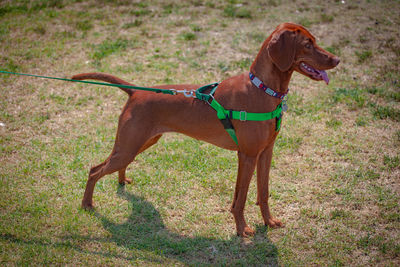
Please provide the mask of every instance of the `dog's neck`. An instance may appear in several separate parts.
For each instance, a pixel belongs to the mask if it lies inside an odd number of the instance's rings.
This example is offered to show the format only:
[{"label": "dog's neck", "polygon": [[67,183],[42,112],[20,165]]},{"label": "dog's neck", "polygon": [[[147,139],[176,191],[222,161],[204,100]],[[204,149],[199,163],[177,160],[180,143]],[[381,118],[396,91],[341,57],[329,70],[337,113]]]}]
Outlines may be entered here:
[{"label": "dog's neck", "polygon": [[263,46],[252,64],[250,68],[250,72],[254,74],[257,77],[268,87],[279,93],[287,93],[289,84],[293,71],[294,70],[290,70],[285,72],[280,71],[275,65],[270,58],[268,54],[267,50],[265,46]]}]

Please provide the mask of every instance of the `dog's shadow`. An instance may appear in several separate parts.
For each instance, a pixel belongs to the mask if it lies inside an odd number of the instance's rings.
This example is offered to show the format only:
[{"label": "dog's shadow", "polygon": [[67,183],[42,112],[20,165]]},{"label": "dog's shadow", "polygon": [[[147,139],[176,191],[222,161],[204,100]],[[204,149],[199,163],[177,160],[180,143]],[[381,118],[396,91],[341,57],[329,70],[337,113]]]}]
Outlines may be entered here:
[{"label": "dog's shadow", "polygon": [[[47,237],[23,239],[12,234],[0,233],[0,240],[24,245],[46,247],[64,250],[72,249],[96,257],[115,258],[125,260],[134,264],[142,262],[159,265],[175,265],[179,263],[185,265],[214,265],[269,266],[278,266],[278,252],[276,247],[268,238],[266,234],[266,228],[262,226],[257,227],[257,234],[253,239],[244,240],[234,235],[228,240],[204,237],[186,237],[173,232],[166,228],[159,213],[150,202],[124,190],[121,186],[118,190],[118,195],[126,199],[132,203],[132,212],[127,220],[120,224],[111,221],[107,216],[96,211],[91,213],[98,218],[109,235],[100,237],[84,236],[75,234],[62,236],[60,242],[53,242],[46,239]],[[107,250],[86,249],[81,245],[87,241],[98,243],[112,243],[123,249],[121,253],[111,247]]]},{"label": "dog's shadow", "polygon": [[253,239],[246,242],[235,235],[228,240],[217,239],[202,237],[186,237],[170,231],[165,226],[159,213],[150,202],[131,193],[126,191],[124,186],[120,186],[117,191],[118,195],[132,203],[132,212],[128,219],[120,224],[110,221],[106,216],[96,212],[93,214],[101,220],[104,227],[110,234],[109,240],[122,247],[139,252],[141,259],[145,254],[145,260],[155,262],[162,263],[164,258],[176,260],[185,264],[192,265],[216,264],[219,265],[263,265],[278,266],[278,252],[276,247],[266,236],[266,229],[262,226],[258,227],[257,234]]}]

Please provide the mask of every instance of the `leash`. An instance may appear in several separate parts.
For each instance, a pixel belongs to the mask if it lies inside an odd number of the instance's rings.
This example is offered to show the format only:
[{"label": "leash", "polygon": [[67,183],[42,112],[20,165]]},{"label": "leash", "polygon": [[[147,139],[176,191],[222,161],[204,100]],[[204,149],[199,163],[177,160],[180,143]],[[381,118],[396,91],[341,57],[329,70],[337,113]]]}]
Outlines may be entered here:
[{"label": "leash", "polygon": [[[72,82],[77,82],[82,83],[126,88],[165,94],[176,95],[179,93],[183,93],[185,97],[192,97],[203,101],[210,105],[217,113],[217,117],[221,122],[224,128],[236,144],[238,145],[238,141],[235,130],[231,121],[231,119],[239,120],[243,122],[246,121],[266,121],[276,118],[276,125],[275,132],[280,130],[283,112],[286,108],[286,103],[284,100],[285,95],[273,95],[265,91],[270,95],[281,99],[284,101],[278,105],[274,111],[265,113],[252,113],[244,111],[230,110],[225,109],[222,105],[218,103],[214,97],[214,94],[219,84],[220,83],[214,83],[200,87],[196,90],[188,90],[164,89],[144,87],[127,85],[98,82],[82,80],[78,80],[63,78],[47,76],[29,74],[5,71],[0,70],[0,73],[41,78],[58,80]],[[254,82],[255,77],[250,75],[250,79]],[[255,79],[258,85],[254,84],[259,87],[260,83]],[[204,92],[209,89],[210,90],[209,94]],[[274,91],[268,88],[269,90]]]},{"label": "leash", "polygon": [[138,90],[155,92],[157,93],[161,93],[175,95],[179,93],[183,93],[186,97],[194,97],[194,91],[188,90],[164,89],[135,86],[121,84],[117,84],[98,82],[82,80],[76,80],[72,79],[55,77],[38,75],[29,74],[13,72],[5,71],[0,70],[0,73],[7,74],[17,75],[22,76],[27,76],[39,78],[51,79],[72,82],[76,82],[88,84],[103,85],[103,86],[120,87],[130,89],[134,89]]}]

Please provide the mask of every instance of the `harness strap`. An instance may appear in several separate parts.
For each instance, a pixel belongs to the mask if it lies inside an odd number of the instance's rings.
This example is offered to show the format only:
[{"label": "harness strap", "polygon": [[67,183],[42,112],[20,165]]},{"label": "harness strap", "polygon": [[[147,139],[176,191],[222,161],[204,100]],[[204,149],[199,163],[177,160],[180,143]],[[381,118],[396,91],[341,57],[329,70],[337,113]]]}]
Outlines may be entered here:
[{"label": "harness strap", "polygon": [[[211,83],[213,84],[206,85],[201,87],[196,90],[195,94],[196,98],[207,102],[210,104],[209,100],[212,98],[213,98],[213,94],[214,94],[219,84],[220,83]],[[212,90],[208,93],[204,93],[207,89],[211,89]]]},{"label": "harness strap", "polygon": [[234,141],[238,146],[238,140],[236,135],[235,130],[231,121],[229,118],[224,118],[226,119],[220,119],[220,120],[226,131]]},{"label": "harness strap", "polygon": [[274,111],[266,113],[252,113],[244,111],[228,110],[227,110],[220,105],[214,98],[210,104],[211,108],[212,106],[217,112],[217,116],[219,119],[223,119],[227,118],[232,119],[243,121],[264,121],[279,117],[281,115],[282,111],[282,106],[280,103]]},{"label": "harness strap", "polygon": [[[238,143],[237,137],[234,128],[230,119],[234,119],[242,121],[264,121],[276,118],[276,131],[280,130],[282,115],[282,103],[278,105],[274,111],[266,113],[252,113],[244,111],[227,110],[219,103],[215,99],[213,95],[218,87],[218,83],[208,85],[204,86],[196,90],[196,98],[204,101],[210,105],[217,112],[217,116],[220,120],[226,130],[237,145]],[[202,93],[208,89],[212,90],[208,93]]]}]

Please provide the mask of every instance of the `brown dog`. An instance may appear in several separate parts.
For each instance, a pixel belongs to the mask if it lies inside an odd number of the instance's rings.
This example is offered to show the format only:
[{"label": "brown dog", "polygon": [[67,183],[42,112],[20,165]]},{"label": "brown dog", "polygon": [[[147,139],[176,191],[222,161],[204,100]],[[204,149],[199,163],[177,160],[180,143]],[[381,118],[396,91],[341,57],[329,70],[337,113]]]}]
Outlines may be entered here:
[{"label": "brown dog", "polygon": [[[217,117],[216,111],[203,101],[195,98],[187,98],[182,95],[167,95],[121,88],[130,95],[120,117],[114,148],[110,155],[103,163],[91,168],[82,202],[83,208],[93,208],[93,193],[96,182],[105,175],[118,171],[120,184],[131,183],[130,179],[126,178],[125,173],[127,167],[137,155],[156,143],[164,132],[178,132],[226,149],[238,151],[238,170],[236,186],[231,210],[235,220],[238,235],[245,236],[254,234],[253,230],[247,225],[243,213],[250,181],[257,165],[257,182],[258,202],[265,225],[272,227],[283,227],[282,223],[271,215],[268,204],[269,190],[269,173],[274,143],[277,135],[276,127],[277,119],[272,119],[262,122],[233,120],[232,121],[238,140],[238,146],[228,134]],[[272,34],[265,40],[260,51],[250,68],[250,72],[262,81],[268,87],[281,94],[287,93],[289,83],[292,73],[296,71],[314,80],[322,80],[329,81],[325,71],[338,65],[339,58],[324,50],[317,45],[313,36],[304,27],[291,23],[285,23],[278,26]],[[220,83],[214,95],[216,100],[226,109],[259,113],[271,112],[281,103],[281,99],[267,94],[255,86],[250,79],[248,72],[228,79]],[[112,75],[98,73],[76,74],[73,79],[81,80],[86,79],[96,79],[112,83],[132,85]],[[162,85],[155,88],[169,88],[193,90],[197,89],[199,85]]]}]

